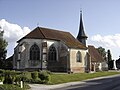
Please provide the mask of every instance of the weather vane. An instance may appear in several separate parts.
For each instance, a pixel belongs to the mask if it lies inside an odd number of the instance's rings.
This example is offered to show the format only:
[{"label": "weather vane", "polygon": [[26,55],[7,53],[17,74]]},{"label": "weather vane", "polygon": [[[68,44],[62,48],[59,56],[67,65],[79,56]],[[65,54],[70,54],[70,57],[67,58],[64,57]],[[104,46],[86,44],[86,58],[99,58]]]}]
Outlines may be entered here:
[{"label": "weather vane", "polygon": [[39,27],[39,21],[37,24],[37,27]]},{"label": "weather vane", "polygon": [[82,13],[82,8],[80,8],[80,12]]}]

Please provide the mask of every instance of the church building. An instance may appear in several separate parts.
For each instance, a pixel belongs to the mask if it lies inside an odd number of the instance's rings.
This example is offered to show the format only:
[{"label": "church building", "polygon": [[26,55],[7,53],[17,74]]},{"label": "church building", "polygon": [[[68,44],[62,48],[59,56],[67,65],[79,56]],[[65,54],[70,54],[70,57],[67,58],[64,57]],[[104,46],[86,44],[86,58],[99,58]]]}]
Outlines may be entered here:
[{"label": "church building", "polygon": [[63,31],[59,30],[52,29],[41,27],[37,27],[25,36],[16,42],[19,44],[14,48],[14,52],[13,69],[18,70],[48,70],[54,72],[74,72],[72,73],[81,72],[85,72],[87,69],[88,63],[87,65],[88,49],[86,45],[87,36],[85,35],[82,18],[82,11],[80,14],[80,21],[79,32],[77,38],[76,38],[71,34],[68,32]]}]

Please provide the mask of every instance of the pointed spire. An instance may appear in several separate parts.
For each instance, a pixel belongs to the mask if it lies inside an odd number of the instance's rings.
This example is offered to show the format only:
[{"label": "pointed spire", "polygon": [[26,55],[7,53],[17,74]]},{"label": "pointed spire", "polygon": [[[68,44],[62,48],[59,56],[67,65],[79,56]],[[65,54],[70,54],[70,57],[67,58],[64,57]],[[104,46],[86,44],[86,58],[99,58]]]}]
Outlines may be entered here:
[{"label": "pointed spire", "polygon": [[84,29],[82,17],[82,10],[80,10],[80,21],[79,32],[77,38],[78,40],[86,46],[86,41],[88,37],[86,35]]}]

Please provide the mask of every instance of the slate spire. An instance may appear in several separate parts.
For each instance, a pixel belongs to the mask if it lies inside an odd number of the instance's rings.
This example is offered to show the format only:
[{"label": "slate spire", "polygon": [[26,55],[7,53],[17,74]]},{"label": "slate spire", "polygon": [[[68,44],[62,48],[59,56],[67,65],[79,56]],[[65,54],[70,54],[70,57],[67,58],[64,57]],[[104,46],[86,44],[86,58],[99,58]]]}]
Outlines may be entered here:
[{"label": "slate spire", "polygon": [[84,29],[82,17],[82,11],[80,11],[80,19],[79,32],[77,38],[80,42],[86,46],[86,41],[88,37],[86,35]]}]

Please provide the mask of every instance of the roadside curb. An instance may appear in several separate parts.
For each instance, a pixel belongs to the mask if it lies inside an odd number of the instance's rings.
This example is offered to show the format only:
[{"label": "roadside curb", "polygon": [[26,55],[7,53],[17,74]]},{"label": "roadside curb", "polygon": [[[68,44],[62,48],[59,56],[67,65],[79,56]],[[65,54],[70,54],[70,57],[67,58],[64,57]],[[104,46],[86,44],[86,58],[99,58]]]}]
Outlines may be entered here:
[{"label": "roadside curb", "polygon": [[87,81],[95,80],[107,78],[112,78],[113,77],[120,76],[120,74],[116,74],[116,75],[104,76],[93,78],[85,80],[82,80],[86,82]]}]

